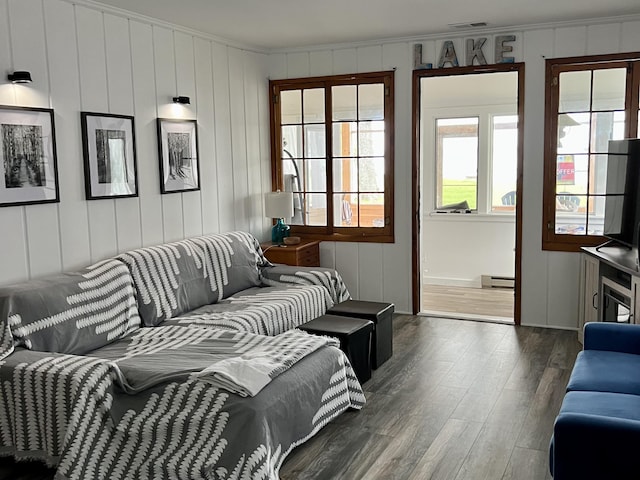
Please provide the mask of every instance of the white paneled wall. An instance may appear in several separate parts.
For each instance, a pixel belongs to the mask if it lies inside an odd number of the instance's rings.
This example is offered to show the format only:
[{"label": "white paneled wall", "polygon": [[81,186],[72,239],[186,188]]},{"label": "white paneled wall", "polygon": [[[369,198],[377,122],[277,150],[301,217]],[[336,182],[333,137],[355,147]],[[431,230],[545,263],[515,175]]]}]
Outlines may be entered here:
[{"label": "white paneled wall", "polygon": [[[522,324],[561,328],[577,328],[577,313],[579,258],[577,254],[541,251],[544,130],[544,89],[545,59],[580,55],[640,51],[640,24],[634,16],[627,21],[608,22],[600,20],[569,25],[502,33],[515,34],[517,39],[510,54],[518,61],[525,62],[525,107],[522,266]],[[358,46],[350,45],[312,48],[307,51],[276,52],[269,55],[269,70],[271,78],[275,79],[395,69],[396,108],[395,155],[395,243],[381,245],[322,242],[321,263],[325,266],[335,266],[342,274],[354,295],[362,299],[392,301],[399,311],[411,310],[411,143],[411,81],[413,43],[423,43],[423,60],[436,63],[444,38],[428,38],[402,42],[390,41]],[[460,59],[464,60],[463,38],[445,38],[454,41]],[[485,36],[490,38],[486,45],[493,45],[492,34],[473,33],[473,37]],[[489,62],[493,62],[493,48],[486,48],[485,55]]]},{"label": "white paneled wall", "polygon": [[422,267],[421,271],[423,282],[430,284],[481,288],[481,275],[513,277],[515,262],[515,222],[513,217],[497,215],[458,215],[428,214],[423,216],[422,224],[423,228],[421,255],[422,255]]},{"label": "white paneled wall", "polygon": [[[0,104],[54,108],[61,203],[0,208],[0,285],[78,267],[128,249],[175,240],[199,234],[244,229],[264,239],[271,223],[262,214],[262,194],[270,189],[268,77],[275,79],[395,69],[395,244],[322,242],[320,252],[322,265],[339,269],[355,298],[395,302],[397,311],[411,310],[411,144],[411,116],[412,44],[422,42],[424,60],[435,62],[444,38],[386,41],[263,54],[159,22],[73,0],[0,0],[0,77],[14,70],[30,70],[35,81],[29,85],[10,85],[0,78]],[[541,251],[544,102],[544,59],[548,58],[640,50],[640,23],[635,16],[627,20],[598,21],[518,31],[512,55],[525,63],[525,106],[522,288],[522,324],[577,328],[578,255]],[[138,198],[85,201],[80,122],[81,110],[135,116],[139,188]],[[198,119],[201,191],[160,195],[156,129],[156,117]],[[173,105],[170,99],[177,94],[191,96],[191,106]],[[464,37],[453,38],[461,56]],[[493,62],[491,47],[484,54]]]},{"label": "white paneled wall", "polygon": [[354,297],[365,300],[394,302],[397,311],[407,312],[411,310],[411,91],[411,75],[412,63],[411,45],[401,42],[350,48],[274,54],[269,57],[270,78],[276,79],[388,70],[396,69],[395,78],[395,120],[396,124],[395,147],[395,244],[321,242],[321,265],[328,267],[335,267],[341,274]]},{"label": "white paneled wall", "polygon": [[[126,250],[208,233],[244,229],[262,238],[270,225],[262,211],[262,194],[270,189],[266,55],[197,35],[106,10],[87,4],[79,5],[66,0],[0,0],[0,99],[0,104],[54,108],[60,193],[60,204],[0,207],[0,285],[76,268]],[[139,189],[139,197],[85,201],[80,111],[133,115],[135,119]],[[198,119],[201,191],[160,195],[156,127],[156,117]],[[35,82],[26,86],[8,84],[4,78],[12,70],[29,70]],[[170,98],[178,94],[192,97],[190,106],[173,105]]]},{"label": "white paneled wall", "polygon": [[553,326],[564,328],[577,328],[578,300],[579,257],[576,253],[545,252],[541,250],[542,226],[542,187],[544,132],[544,106],[542,100],[544,96],[544,59],[548,58],[613,53],[625,51],[640,51],[640,33],[637,21],[630,21],[579,26],[572,26],[526,32],[524,36],[524,60],[526,64],[525,89],[524,188],[523,197],[524,218],[523,229],[523,284],[522,307],[523,323],[532,325]]}]

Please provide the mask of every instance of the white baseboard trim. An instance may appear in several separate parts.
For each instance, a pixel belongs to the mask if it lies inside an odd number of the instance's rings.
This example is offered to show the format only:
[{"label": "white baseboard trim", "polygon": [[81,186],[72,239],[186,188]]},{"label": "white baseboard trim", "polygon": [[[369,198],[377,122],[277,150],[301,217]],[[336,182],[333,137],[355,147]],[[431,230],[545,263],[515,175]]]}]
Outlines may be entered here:
[{"label": "white baseboard trim", "polygon": [[455,278],[437,277],[423,275],[423,283],[427,285],[434,285],[449,286],[460,287],[481,288],[481,284],[479,280]]},{"label": "white baseboard trim", "polygon": [[547,328],[554,329],[572,331],[576,331],[576,332],[580,329],[576,327],[561,326],[553,325],[536,324],[526,323],[522,323],[521,326],[532,327]]},{"label": "white baseboard trim", "polygon": [[[506,317],[500,317],[480,315],[459,313],[443,312],[431,310],[425,310],[418,312],[418,316],[465,320],[480,321],[492,323],[496,323],[514,325],[513,319]],[[522,324],[521,327],[532,327],[552,329],[571,331],[577,332],[580,329],[571,327],[554,325],[532,324]]]},{"label": "white baseboard trim", "polygon": [[508,317],[504,317],[474,314],[445,312],[432,310],[423,310],[418,313],[418,316],[423,316],[453,319],[477,321],[492,323],[496,323],[512,325],[514,324],[513,318]]}]

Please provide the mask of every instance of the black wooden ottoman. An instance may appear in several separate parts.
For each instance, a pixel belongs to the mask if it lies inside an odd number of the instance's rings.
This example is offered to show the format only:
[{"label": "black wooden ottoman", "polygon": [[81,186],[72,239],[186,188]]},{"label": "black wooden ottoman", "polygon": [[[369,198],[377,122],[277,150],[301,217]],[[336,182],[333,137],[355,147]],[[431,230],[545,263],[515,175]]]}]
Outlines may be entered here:
[{"label": "black wooden ottoman", "polygon": [[392,317],[395,309],[394,304],[390,303],[353,300],[348,300],[332,306],[327,312],[328,314],[368,319],[374,323],[374,329],[372,335],[371,360],[372,366],[375,370],[392,356],[393,344]]},{"label": "black wooden ottoman", "polygon": [[370,358],[371,336],[374,327],[373,322],[363,319],[326,314],[297,327],[298,328],[313,334],[329,336],[337,338],[340,342],[340,348],[347,356],[360,382],[363,383],[371,378],[371,365]]}]

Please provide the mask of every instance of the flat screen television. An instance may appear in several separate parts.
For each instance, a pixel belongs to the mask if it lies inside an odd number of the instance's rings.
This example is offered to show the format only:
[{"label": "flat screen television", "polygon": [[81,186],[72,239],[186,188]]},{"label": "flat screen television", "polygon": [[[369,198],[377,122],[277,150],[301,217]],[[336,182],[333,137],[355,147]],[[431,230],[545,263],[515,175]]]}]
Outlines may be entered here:
[{"label": "flat screen television", "polygon": [[640,219],[640,139],[627,139],[623,140],[610,140],[608,148],[606,184],[605,191],[605,207],[603,232],[604,236],[630,248],[638,246]]}]

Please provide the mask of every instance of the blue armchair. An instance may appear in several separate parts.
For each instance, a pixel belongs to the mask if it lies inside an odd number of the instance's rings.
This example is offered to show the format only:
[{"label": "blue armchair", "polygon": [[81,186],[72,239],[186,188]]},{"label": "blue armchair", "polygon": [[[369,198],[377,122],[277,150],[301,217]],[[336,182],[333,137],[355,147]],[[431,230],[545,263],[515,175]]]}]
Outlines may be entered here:
[{"label": "blue armchair", "polygon": [[581,479],[617,479],[640,479],[640,376],[640,325],[601,323],[594,322],[585,325],[584,350],[578,354],[561,408],[555,422],[550,448],[550,470],[554,480]]}]

